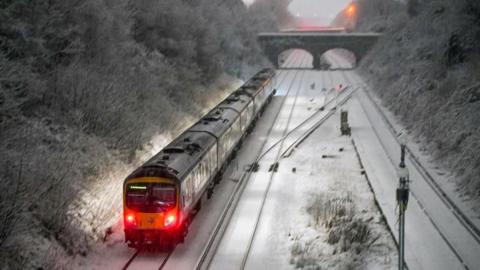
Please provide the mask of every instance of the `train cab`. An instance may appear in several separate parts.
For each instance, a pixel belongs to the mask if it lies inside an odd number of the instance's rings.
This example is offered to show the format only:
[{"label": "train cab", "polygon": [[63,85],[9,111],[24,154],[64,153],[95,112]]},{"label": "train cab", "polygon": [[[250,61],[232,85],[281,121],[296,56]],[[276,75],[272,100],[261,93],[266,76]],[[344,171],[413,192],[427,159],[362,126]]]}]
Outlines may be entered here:
[{"label": "train cab", "polygon": [[175,180],[167,178],[155,176],[142,176],[129,179],[124,183],[124,222],[126,239],[130,246],[134,246],[141,244],[155,244],[161,239],[168,239],[177,237],[177,231],[182,220],[179,199],[179,189]]}]

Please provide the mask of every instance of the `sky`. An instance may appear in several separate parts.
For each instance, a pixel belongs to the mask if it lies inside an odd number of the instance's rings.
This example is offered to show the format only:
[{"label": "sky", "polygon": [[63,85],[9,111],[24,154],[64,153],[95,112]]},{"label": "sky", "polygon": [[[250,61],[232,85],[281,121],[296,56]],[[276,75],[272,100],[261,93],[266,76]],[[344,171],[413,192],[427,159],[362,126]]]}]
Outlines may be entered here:
[{"label": "sky", "polygon": [[290,12],[295,16],[302,18],[314,19],[316,23],[322,25],[326,25],[330,23],[340,11],[348,5],[352,0],[293,0],[289,7]]},{"label": "sky", "polygon": [[[352,0],[292,0],[292,1],[289,7],[290,12],[296,17],[309,19],[310,23],[311,22],[318,25],[326,25],[330,23],[340,11],[348,5]],[[252,3],[256,0],[243,0],[247,5]]]}]

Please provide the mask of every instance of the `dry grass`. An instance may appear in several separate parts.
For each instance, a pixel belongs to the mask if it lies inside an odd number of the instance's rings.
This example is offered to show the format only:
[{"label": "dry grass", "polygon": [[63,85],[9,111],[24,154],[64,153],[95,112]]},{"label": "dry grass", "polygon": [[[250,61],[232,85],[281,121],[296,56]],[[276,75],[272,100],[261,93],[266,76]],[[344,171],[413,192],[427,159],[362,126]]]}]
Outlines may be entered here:
[{"label": "dry grass", "polygon": [[[313,239],[303,240],[303,235],[295,235],[290,238],[293,243],[290,250],[291,254],[290,261],[296,268],[315,269],[322,269],[323,256],[329,256],[329,263],[338,260],[342,260],[342,269],[354,269],[358,264],[358,255],[368,248],[372,237],[368,223],[360,218],[356,216],[356,210],[354,202],[350,193],[342,195],[331,193],[321,193],[313,195],[306,210],[310,215],[313,222],[313,226],[320,234],[324,234],[324,237],[319,236]],[[333,254],[324,254],[320,247],[323,240],[333,248]],[[345,256],[341,254],[350,254]],[[338,256],[337,260],[334,256]]]}]

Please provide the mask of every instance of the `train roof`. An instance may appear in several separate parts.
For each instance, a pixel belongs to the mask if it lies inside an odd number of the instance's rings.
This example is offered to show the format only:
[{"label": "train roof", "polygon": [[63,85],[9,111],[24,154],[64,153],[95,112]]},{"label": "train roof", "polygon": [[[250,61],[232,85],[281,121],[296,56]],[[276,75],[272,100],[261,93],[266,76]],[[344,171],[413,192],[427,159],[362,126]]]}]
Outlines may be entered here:
[{"label": "train roof", "polygon": [[193,132],[187,130],[149,160],[131,174],[127,179],[142,177],[154,176],[172,178],[178,180],[183,179],[186,175],[201,159],[204,154],[216,143],[216,139],[212,135],[205,132]]},{"label": "train roof", "polygon": [[253,97],[257,96],[261,89],[264,84],[264,80],[250,80],[247,82],[238,89],[237,91],[241,92],[251,97]]},{"label": "train roof", "polygon": [[258,94],[259,90],[272,79],[276,71],[268,68],[260,71],[255,75],[241,87],[232,93],[228,98],[223,101],[196,123],[169,144],[158,153],[129,175],[126,180],[133,178],[158,176],[159,177],[166,177],[178,180],[183,179],[188,172],[196,165],[203,156],[216,142],[216,138],[220,137],[233,123],[239,117],[239,113],[248,105],[252,98]]},{"label": "train roof", "polygon": [[250,103],[252,99],[247,93],[240,91],[235,91],[222,102],[219,104],[218,108],[229,108],[234,110],[239,113],[243,111]]},{"label": "train roof", "polygon": [[275,70],[270,68],[265,68],[258,72],[252,77],[254,78],[258,78],[267,79],[272,78],[275,74]]},{"label": "train roof", "polygon": [[221,107],[217,107],[211,111],[199,121],[188,130],[192,131],[203,132],[207,132],[218,138],[228,129],[239,116],[239,114],[231,108]]},{"label": "train roof", "polygon": [[249,95],[249,96],[254,97],[258,94],[263,87],[268,84],[273,77],[275,73],[273,70],[269,69],[265,69],[259,72],[239,88],[237,91],[242,91]]}]

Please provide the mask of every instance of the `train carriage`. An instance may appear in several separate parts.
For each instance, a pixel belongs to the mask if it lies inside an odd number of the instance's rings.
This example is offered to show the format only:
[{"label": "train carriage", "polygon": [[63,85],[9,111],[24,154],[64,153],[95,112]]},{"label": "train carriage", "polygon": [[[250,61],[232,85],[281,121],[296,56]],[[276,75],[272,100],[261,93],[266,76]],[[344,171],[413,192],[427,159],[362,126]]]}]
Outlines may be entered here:
[{"label": "train carriage", "polygon": [[258,117],[258,112],[261,112],[270,97],[274,94],[273,81],[274,71],[270,69],[264,69],[258,73],[248,81],[238,90],[245,93],[250,96],[254,99],[254,105],[255,113]]},{"label": "train carriage", "polygon": [[230,108],[221,107],[217,107],[209,113],[205,117],[190,128],[190,131],[199,132],[205,132],[210,134],[216,138],[218,146],[217,152],[218,154],[218,166],[220,169],[233,152],[235,146],[242,136],[242,133],[239,113]]},{"label": "train carriage", "polygon": [[229,109],[234,110],[240,117],[240,124],[242,133],[244,133],[251,124],[253,120],[255,114],[253,100],[251,97],[244,93],[239,91],[235,91],[221,103],[219,104],[218,108]]},{"label": "train carriage", "polygon": [[209,197],[224,168],[234,154],[240,142],[270,99],[274,92],[271,82],[275,72],[269,68],[258,73],[250,80],[164,148],[148,161],[133,172],[125,179],[123,189],[125,240],[129,246],[139,247],[145,244],[157,244],[171,247],[178,242],[182,242],[187,230],[192,216],[199,208],[203,194],[208,190]]},{"label": "train carriage", "polygon": [[216,139],[209,133],[185,132],[156,155],[135,171],[125,180],[124,189],[124,217],[126,241],[132,246],[137,246],[141,244],[155,244],[161,239],[167,239],[171,242],[182,240],[188,225],[191,211],[199,200],[210,182],[217,172],[217,148]]}]

